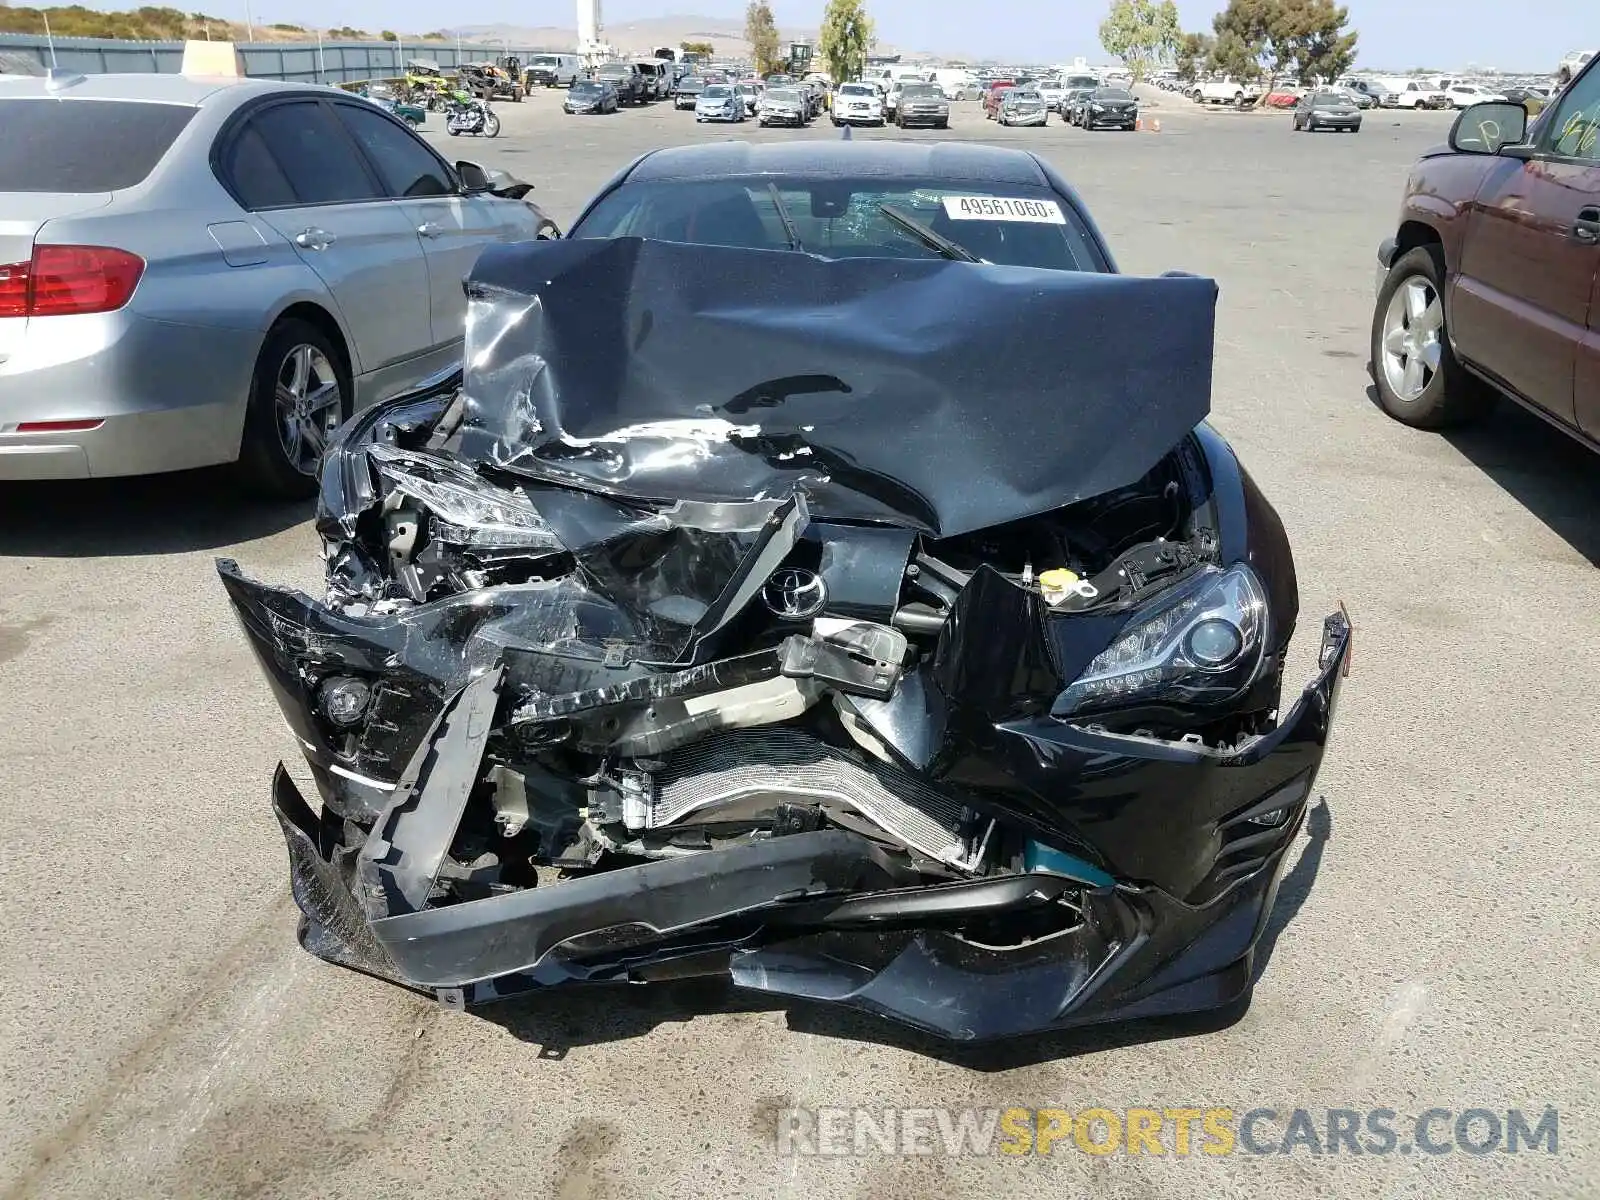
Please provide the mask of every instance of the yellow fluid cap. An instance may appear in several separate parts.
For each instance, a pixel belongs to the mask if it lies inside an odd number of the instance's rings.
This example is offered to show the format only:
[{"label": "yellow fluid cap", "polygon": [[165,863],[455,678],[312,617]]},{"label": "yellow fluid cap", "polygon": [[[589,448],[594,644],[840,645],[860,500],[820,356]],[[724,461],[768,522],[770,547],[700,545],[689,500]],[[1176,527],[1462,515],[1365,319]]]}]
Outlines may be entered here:
[{"label": "yellow fluid cap", "polygon": [[1062,568],[1056,568],[1042,572],[1039,576],[1039,582],[1042,588],[1049,590],[1064,590],[1070,587],[1080,579],[1079,575],[1070,569]]}]

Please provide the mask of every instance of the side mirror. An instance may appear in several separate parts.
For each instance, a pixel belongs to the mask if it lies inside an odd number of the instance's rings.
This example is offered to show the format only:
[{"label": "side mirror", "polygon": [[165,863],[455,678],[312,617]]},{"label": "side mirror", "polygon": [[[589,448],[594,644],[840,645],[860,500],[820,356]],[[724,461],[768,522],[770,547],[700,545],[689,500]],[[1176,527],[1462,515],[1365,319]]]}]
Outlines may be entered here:
[{"label": "side mirror", "polygon": [[1486,102],[1472,105],[1458,115],[1449,133],[1448,142],[1451,149],[1462,153],[1498,155],[1502,148],[1520,146],[1527,135],[1528,113],[1522,105],[1505,102]]},{"label": "side mirror", "polygon": [[493,185],[489,174],[485,168],[474,162],[463,160],[455,163],[455,169],[462,186],[462,194],[473,195],[486,193],[492,190]]}]

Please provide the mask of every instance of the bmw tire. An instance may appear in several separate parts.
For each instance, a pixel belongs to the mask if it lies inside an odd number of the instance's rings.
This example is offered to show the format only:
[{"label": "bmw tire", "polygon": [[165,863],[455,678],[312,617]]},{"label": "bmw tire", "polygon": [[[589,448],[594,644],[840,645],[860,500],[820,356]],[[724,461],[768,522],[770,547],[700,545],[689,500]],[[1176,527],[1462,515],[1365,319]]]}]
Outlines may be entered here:
[{"label": "bmw tire", "polygon": [[257,360],[248,397],[237,474],[246,488],[254,494],[275,499],[302,500],[317,494],[322,453],[335,430],[352,412],[353,385],[341,349],[318,327],[296,318],[279,321],[268,333]]}]

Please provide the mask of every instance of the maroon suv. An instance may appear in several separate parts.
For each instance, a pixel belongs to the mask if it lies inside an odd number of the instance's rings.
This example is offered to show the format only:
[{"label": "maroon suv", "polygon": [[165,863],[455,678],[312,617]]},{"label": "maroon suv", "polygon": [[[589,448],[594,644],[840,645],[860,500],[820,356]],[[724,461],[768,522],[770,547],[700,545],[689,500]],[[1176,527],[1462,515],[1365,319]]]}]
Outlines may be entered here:
[{"label": "maroon suv", "polygon": [[1371,338],[1371,364],[1379,398],[1387,413],[1410,425],[1434,429],[1478,415],[1497,393],[1508,395],[1600,451],[1600,308],[1595,296],[1600,253],[1600,57],[1596,57],[1529,129],[1526,109],[1512,103],[1484,103],[1463,110],[1451,130],[1448,145],[1428,152],[1417,162],[1408,180],[1398,231],[1379,248],[1380,277]]}]

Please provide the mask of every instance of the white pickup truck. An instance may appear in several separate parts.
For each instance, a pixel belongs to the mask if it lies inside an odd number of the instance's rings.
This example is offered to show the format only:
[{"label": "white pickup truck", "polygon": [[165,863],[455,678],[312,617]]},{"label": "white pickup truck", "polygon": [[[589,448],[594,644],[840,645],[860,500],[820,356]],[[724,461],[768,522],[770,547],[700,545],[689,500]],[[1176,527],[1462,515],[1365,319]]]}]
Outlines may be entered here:
[{"label": "white pickup truck", "polygon": [[1258,99],[1262,93],[1258,84],[1241,82],[1228,75],[1221,80],[1211,80],[1200,84],[1195,93],[1197,101],[1204,104],[1242,104]]}]

